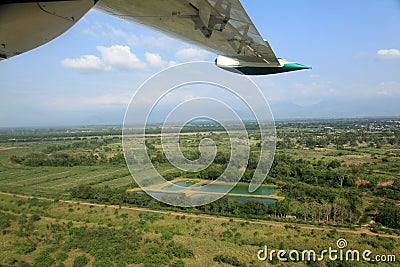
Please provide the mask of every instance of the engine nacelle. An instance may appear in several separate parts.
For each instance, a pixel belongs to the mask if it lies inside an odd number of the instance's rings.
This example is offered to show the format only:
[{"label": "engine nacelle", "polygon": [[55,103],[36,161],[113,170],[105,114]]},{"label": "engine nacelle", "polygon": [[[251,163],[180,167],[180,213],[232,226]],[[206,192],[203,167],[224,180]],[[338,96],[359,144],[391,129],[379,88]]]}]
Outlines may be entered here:
[{"label": "engine nacelle", "polygon": [[299,70],[306,69],[311,69],[311,67],[292,62],[282,59],[278,59],[281,65],[277,67],[275,66],[269,66],[264,63],[241,62],[237,59],[232,58],[224,56],[218,56],[216,60],[215,59],[215,64],[219,67],[223,69],[231,72],[238,73],[246,75],[265,75],[274,74]]},{"label": "engine nacelle", "polygon": [[0,60],[14,56],[30,50],[46,43],[57,37],[63,33],[76,23],[80,18],[92,8],[97,1],[82,0],[70,1],[56,1],[5,1],[0,4]]}]

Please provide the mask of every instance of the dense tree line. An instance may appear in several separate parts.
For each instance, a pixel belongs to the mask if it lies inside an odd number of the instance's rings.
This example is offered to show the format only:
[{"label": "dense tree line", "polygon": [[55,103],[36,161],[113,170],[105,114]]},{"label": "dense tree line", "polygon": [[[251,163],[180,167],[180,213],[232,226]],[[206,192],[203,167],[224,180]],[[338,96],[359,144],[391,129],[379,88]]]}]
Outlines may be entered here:
[{"label": "dense tree line", "polygon": [[35,142],[47,140],[53,141],[64,140],[84,140],[89,138],[108,137],[112,136],[116,140],[121,139],[122,129],[118,129],[113,127],[106,127],[103,129],[88,128],[64,129],[63,128],[57,129],[29,129],[7,130],[0,130],[0,142]]},{"label": "dense tree line", "polygon": [[396,203],[392,201],[385,201],[379,208],[378,214],[376,215],[375,220],[385,226],[397,229],[400,229],[400,206],[396,205]]},{"label": "dense tree line", "polygon": [[96,149],[100,149],[109,144],[115,143],[117,142],[119,143],[121,139],[119,137],[109,138],[103,138],[93,137],[89,140],[79,141],[75,141],[68,143],[61,143],[53,145],[50,145],[43,149],[42,152],[48,154],[60,151],[67,150],[90,150],[94,151]]},{"label": "dense tree line", "polygon": [[119,153],[109,158],[103,153],[84,152],[72,153],[58,152],[47,154],[40,152],[34,152],[26,155],[20,156],[14,155],[10,157],[11,162],[27,166],[36,167],[46,166],[57,167],[87,166],[91,166],[103,164],[125,164],[125,159],[123,154]]}]

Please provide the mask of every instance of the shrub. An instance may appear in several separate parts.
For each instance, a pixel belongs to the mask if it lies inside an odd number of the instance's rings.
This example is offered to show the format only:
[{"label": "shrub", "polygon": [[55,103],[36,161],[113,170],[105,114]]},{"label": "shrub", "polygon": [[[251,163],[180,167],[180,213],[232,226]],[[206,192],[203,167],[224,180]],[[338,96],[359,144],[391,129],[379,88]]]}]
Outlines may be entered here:
[{"label": "shrub", "polygon": [[60,261],[61,262],[65,261],[68,257],[68,254],[64,252],[61,252],[56,255],[56,260]]},{"label": "shrub", "polygon": [[39,215],[35,214],[33,214],[30,219],[32,222],[35,222],[40,220],[41,218]]},{"label": "shrub", "polygon": [[42,251],[35,259],[35,265],[39,267],[45,267],[52,266],[55,262],[55,261],[47,251]]},{"label": "shrub", "polygon": [[167,231],[163,232],[162,233],[161,239],[164,240],[172,240],[172,239],[174,235],[174,234],[166,230]]},{"label": "shrub", "polygon": [[93,266],[96,267],[107,267],[114,266],[114,264],[109,260],[100,260],[102,261],[98,261],[94,262]]},{"label": "shrub", "polygon": [[180,244],[176,244],[176,243],[172,241],[167,245],[168,249],[175,257],[180,258],[193,258],[194,256],[194,254],[192,250],[186,248],[182,245]]},{"label": "shrub", "polygon": [[36,248],[36,245],[32,243],[23,243],[19,245],[19,253],[26,254],[33,252]]},{"label": "shrub", "polygon": [[88,264],[89,262],[88,258],[84,255],[79,255],[81,256],[77,256],[74,261],[73,266],[74,267],[82,267]]},{"label": "shrub", "polygon": [[233,257],[222,255],[221,254],[216,256],[212,259],[216,262],[219,262],[229,264],[233,266],[242,267],[246,267],[246,264],[239,262],[239,260],[235,257]]},{"label": "shrub", "polygon": [[184,260],[178,260],[173,262],[168,266],[173,267],[184,267],[185,265],[183,261]]},{"label": "shrub", "polygon": [[8,214],[2,213],[0,211],[0,228],[4,229],[9,227],[10,226],[11,226],[10,220],[8,216],[6,215]]}]

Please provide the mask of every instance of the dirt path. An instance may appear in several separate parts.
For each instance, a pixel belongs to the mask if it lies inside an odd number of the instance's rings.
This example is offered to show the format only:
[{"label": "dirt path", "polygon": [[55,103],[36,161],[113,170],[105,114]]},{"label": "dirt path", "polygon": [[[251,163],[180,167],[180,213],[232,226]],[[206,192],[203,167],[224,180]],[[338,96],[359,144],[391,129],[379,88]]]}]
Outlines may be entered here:
[{"label": "dirt path", "polygon": [[[284,228],[285,225],[296,226],[305,229],[314,230],[329,231],[334,229],[338,232],[356,234],[361,234],[363,233],[368,235],[384,237],[391,238],[396,238],[400,239],[400,236],[396,235],[382,234],[373,233],[368,229],[364,228],[356,230],[340,228],[335,228],[329,227],[308,225],[285,222],[266,221],[248,220],[237,218],[224,217],[207,215],[203,214],[196,214],[181,212],[170,211],[154,210],[149,209],[145,208],[133,207],[121,206],[121,210],[122,209],[136,211],[153,213],[169,215],[178,216],[183,216],[194,218],[215,220],[227,222],[231,220],[235,222],[247,222],[251,224],[268,225],[280,227]],[[109,208],[118,209],[120,208],[118,205],[114,205],[100,204],[94,203],[60,199],[59,202],[63,203],[84,205],[85,206],[90,206],[103,207],[107,206]],[[17,194],[8,193],[4,192],[0,192],[0,195],[12,196],[15,197],[28,199],[33,198],[46,201],[54,201],[54,199],[44,197],[40,197]]]},{"label": "dirt path", "polygon": [[8,150],[15,149],[18,147],[0,147],[0,151],[4,150]]}]

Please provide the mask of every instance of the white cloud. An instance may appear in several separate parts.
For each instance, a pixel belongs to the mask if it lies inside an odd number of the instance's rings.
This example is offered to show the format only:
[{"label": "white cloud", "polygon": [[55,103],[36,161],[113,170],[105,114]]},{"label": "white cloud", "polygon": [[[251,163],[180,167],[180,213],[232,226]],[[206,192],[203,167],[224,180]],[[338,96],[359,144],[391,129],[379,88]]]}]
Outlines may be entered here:
[{"label": "white cloud", "polygon": [[146,51],[145,56],[147,61],[149,62],[150,66],[160,68],[164,67],[167,63],[166,62],[162,60],[161,56],[159,54],[155,54],[147,52]]},{"label": "white cloud", "polygon": [[380,49],[382,50],[378,50],[377,53],[376,57],[381,60],[387,60],[400,59],[400,50],[396,49]]},{"label": "white cloud", "polygon": [[151,52],[146,52],[145,55],[147,61],[151,67],[159,68],[170,67],[174,66],[178,64],[177,62],[172,60],[168,62],[163,60],[161,56],[159,54],[149,53]]},{"label": "white cloud", "polygon": [[112,69],[111,66],[106,65],[101,59],[96,56],[92,55],[84,55],[79,58],[73,59],[69,58],[62,60],[61,65],[64,67],[78,70],[82,72],[104,71],[108,71]]},{"label": "white cloud", "polygon": [[178,50],[176,53],[176,57],[181,60],[190,61],[200,61],[204,60],[211,55],[211,53],[207,51],[199,49],[191,48],[185,48]]},{"label": "white cloud", "polygon": [[135,69],[145,70],[147,67],[146,63],[141,61],[136,55],[131,52],[130,47],[126,46],[116,45],[110,46],[112,47],[97,46],[97,49],[101,52],[102,58],[105,63],[113,65],[121,69],[130,70]]},{"label": "white cloud", "polygon": [[101,58],[93,55],[85,55],[75,59],[65,59],[61,61],[62,66],[78,70],[82,72],[103,71],[108,71],[113,69],[126,70],[136,70],[147,71],[153,68],[163,68],[167,66],[172,66],[178,64],[174,61],[164,61],[160,55],[155,53],[145,52],[145,60],[141,60],[137,55],[132,52],[129,46],[118,45],[114,45],[109,47],[101,46],[96,47],[101,54]]}]

